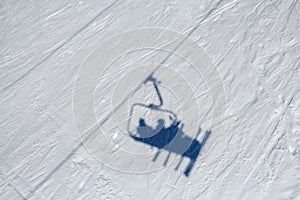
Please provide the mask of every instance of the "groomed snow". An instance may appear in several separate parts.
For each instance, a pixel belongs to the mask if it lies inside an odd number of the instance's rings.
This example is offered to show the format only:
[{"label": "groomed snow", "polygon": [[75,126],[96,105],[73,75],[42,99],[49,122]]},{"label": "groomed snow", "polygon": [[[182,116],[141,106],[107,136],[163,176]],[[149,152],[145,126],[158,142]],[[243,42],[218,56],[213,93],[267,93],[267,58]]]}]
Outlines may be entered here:
[{"label": "groomed snow", "polygon": [[[201,1],[167,0],[144,1],[140,0],[71,1],[30,0],[26,1],[0,1],[0,88],[1,92],[0,187],[0,200],[31,199],[46,200],[67,199],[131,199],[189,199],[300,199],[300,14],[300,3],[296,0],[205,0]],[[133,133],[141,115],[154,127],[158,119],[163,118],[168,126],[172,123],[169,113],[141,107],[136,110],[131,106],[136,103],[146,104],[157,103],[159,99],[151,82],[142,83],[152,73],[157,80],[163,101],[162,108],[174,112],[184,125],[182,130],[187,139],[175,139],[178,148],[164,148],[155,160],[157,148],[135,141],[128,133],[128,120]],[[180,156],[190,146],[183,142],[194,137],[200,128],[198,142],[205,140],[205,135],[210,131],[208,139],[202,146],[189,176],[183,174],[190,161],[186,156],[176,171]],[[131,108],[134,116],[129,120]]]}]

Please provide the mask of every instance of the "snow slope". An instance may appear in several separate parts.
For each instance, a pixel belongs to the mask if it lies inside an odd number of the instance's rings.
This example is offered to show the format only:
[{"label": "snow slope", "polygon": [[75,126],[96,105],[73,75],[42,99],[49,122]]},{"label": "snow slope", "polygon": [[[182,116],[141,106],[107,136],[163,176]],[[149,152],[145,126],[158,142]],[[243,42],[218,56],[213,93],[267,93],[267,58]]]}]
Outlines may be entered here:
[{"label": "snow slope", "polygon": [[[43,1],[29,0],[25,1],[2,1],[0,9],[1,31],[0,49],[1,129],[0,152],[0,199],[201,199],[300,199],[300,54],[300,3],[296,0],[243,1],[239,0],[189,1],[170,0],[166,1],[118,0],[88,1]],[[184,125],[183,132],[192,139],[201,127],[198,141],[204,139],[206,130],[212,132],[202,148],[189,177],[183,174],[190,159],[184,158],[179,168],[175,169],[180,160],[180,154],[172,153],[165,167],[168,150],[162,150],[156,161],[152,161],[158,149],[135,141],[128,135],[127,124],[131,107],[135,103],[157,103],[158,99],[151,83],[141,84],[154,69],[153,77],[160,81],[159,87],[164,101],[163,107],[176,113]],[[158,118],[164,118],[170,126],[166,113],[139,109],[132,121],[134,127],[141,115],[154,126]]]}]

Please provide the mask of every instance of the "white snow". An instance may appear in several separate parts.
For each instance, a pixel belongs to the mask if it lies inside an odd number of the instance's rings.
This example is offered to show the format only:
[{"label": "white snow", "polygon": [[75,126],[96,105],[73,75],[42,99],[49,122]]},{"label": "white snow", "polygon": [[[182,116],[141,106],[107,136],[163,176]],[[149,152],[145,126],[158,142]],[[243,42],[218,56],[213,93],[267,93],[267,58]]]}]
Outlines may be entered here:
[{"label": "white snow", "polygon": [[[1,92],[0,189],[0,199],[187,199],[300,199],[300,47],[299,43],[300,29],[300,3],[296,0],[241,0],[185,1],[181,0],[155,1],[130,0],[44,1],[29,0],[25,1],[0,1],[0,88]],[[199,143],[205,136],[205,131],[211,130],[211,135],[203,146],[189,176],[183,174],[190,161],[185,157],[177,170],[175,170],[181,156],[172,152],[166,166],[163,166],[168,156],[167,148],[162,150],[156,160],[152,161],[158,149],[134,140],[129,135],[127,128],[130,109],[134,103],[151,104],[160,102],[151,83],[141,84],[153,70],[164,102],[163,108],[176,113],[184,125],[182,130],[188,138],[194,137],[200,127]],[[168,114],[147,109],[134,110],[131,126],[138,126],[138,118],[142,116],[154,127],[158,119],[163,117],[170,126]],[[191,141],[175,138],[179,151],[183,151],[188,145],[177,141]]]}]

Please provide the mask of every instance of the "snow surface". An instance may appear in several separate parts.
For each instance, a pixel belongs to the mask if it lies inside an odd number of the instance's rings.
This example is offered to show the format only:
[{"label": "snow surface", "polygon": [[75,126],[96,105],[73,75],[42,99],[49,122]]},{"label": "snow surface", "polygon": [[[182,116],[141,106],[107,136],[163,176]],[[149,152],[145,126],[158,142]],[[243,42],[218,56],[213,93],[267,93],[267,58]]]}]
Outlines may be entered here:
[{"label": "snow surface", "polygon": [[[131,0],[43,1],[30,0],[26,1],[0,1],[1,34],[0,47],[1,54],[0,67],[1,110],[0,171],[0,199],[215,199],[300,199],[300,44],[300,5],[298,0],[247,0],[181,1],[177,0],[153,1]],[[181,155],[172,152],[165,167],[168,151],[163,149],[156,161],[152,160],[158,149],[133,140],[126,129],[131,107],[134,103],[151,103],[159,101],[151,84],[142,83],[154,69],[153,77],[157,78],[164,102],[163,107],[176,113],[184,125],[183,130],[188,138],[193,138],[200,127],[199,142],[203,139],[207,130],[212,132],[202,149],[189,176],[183,174],[190,160],[186,157],[176,171]],[[157,119],[163,117],[170,126],[166,113],[140,109],[132,119],[133,127],[137,125],[139,116],[143,115],[154,126]]]}]

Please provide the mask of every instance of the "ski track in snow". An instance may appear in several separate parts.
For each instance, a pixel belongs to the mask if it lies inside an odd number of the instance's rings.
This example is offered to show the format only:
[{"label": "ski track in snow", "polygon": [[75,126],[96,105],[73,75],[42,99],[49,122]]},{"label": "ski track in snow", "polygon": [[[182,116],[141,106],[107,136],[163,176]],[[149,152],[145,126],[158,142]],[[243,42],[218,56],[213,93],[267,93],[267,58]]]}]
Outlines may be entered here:
[{"label": "ski track in snow", "polygon": [[[300,60],[299,34],[300,30],[300,5],[298,0],[246,1],[237,0],[191,1],[135,1],[131,0],[81,1],[30,1],[6,1],[0,3],[0,50],[1,54],[0,67],[1,92],[0,189],[0,199],[266,199],[300,199],[300,76],[299,72]],[[174,52],[161,51],[168,43],[158,44],[155,53],[142,49],[115,56],[111,69],[106,69],[104,74],[96,80],[100,81],[95,92],[95,117],[105,125],[99,127],[95,124],[85,131],[86,139],[78,136],[79,127],[74,117],[73,90],[82,64],[92,50],[112,36],[128,31],[146,27],[156,27],[175,31],[190,37],[207,52],[217,69],[223,85],[214,84],[208,87],[205,78],[200,79],[192,84],[201,114],[201,124],[192,124],[201,127],[201,138],[206,130],[212,129],[211,136],[203,147],[189,178],[183,175],[184,168],[188,165],[188,159],[184,158],[178,170],[174,171],[179,159],[161,170],[142,174],[126,173],[111,168],[100,162],[85,143],[98,139],[96,134],[100,129],[113,139],[108,145],[118,144],[108,155],[122,166],[126,158],[116,157],[122,148],[130,148],[125,139],[129,137],[115,130],[119,128],[111,111],[111,98],[116,86],[116,82],[130,68],[137,63],[149,64],[153,59],[161,60],[164,66],[178,66],[178,71],[190,76],[190,81],[198,80],[192,73],[184,70],[189,68],[189,63]],[[209,121],[217,101],[210,96],[212,90],[219,91],[223,89],[225,94],[225,110],[216,110],[220,115],[212,125]],[[164,99],[165,104],[173,107],[173,111],[179,113],[181,108],[176,107],[170,96]],[[155,163],[162,167],[168,152],[162,151]],[[192,95],[185,97],[181,105],[188,106]],[[144,98],[155,101],[155,94],[149,93]],[[170,161],[177,158],[175,154],[171,154]],[[132,160],[132,165],[137,165],[140,161]],[[184,120],[194,122],[192,117]],[[177,97],[187,94],[183,91]],[[181,88],[179,83],[173,88]],[[80,89],[85,90],[86,86],[82,85]],[[183,40],[180,45],[187,41]]]}]

